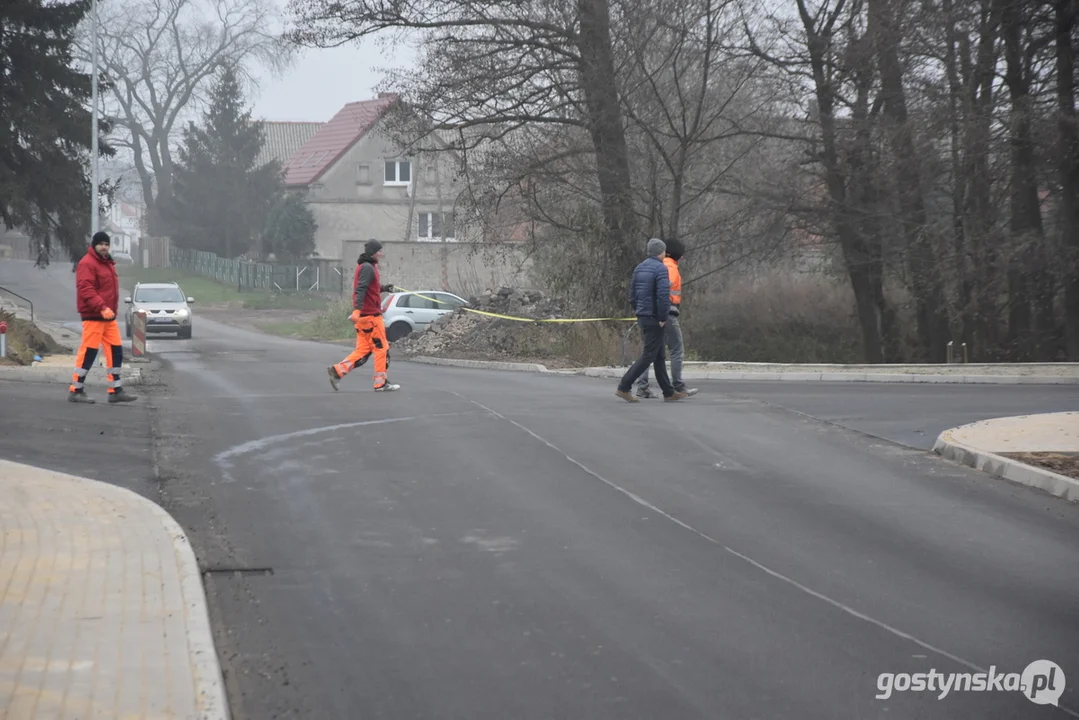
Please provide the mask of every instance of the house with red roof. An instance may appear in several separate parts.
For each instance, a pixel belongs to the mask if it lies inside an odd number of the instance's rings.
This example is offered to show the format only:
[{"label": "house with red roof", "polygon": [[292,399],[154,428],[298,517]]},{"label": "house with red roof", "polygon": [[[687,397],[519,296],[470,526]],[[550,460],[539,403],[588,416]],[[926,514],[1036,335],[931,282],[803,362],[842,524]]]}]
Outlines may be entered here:
[{"label": "house with red roof", "polygon": [[454,159],[445,153],[409,153],[395,144],[387,132],[387,114],[401,102],[395,93],[381,93],[374,99],[346,104],[329,122],[318,127],[289,158],[283,169],[286,187],[303,195],[317,222],[316,251],[321,257],[354,260],[359,246],[369,238],[402,242],[458,242],[459,238],[454,219],[464,183],[458,180]]}]

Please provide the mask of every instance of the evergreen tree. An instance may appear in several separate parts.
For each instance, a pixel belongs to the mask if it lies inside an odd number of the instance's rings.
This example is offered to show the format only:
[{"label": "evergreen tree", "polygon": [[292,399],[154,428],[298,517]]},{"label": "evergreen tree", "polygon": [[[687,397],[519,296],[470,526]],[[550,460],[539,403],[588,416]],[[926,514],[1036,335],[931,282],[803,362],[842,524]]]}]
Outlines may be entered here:
[{"label": "evergreen tree", "polygon": [[[88,165],[91,142],[91,77],[74,68],[73,42],[77,27],[90,10],[90,0],[63,2],[40,0],[1,0],[0,5],[0,191],[0,217],[7,229],[20,228],[36,242],[38,263],[45,266],[54,250],[67,250],[72,256],[84,253],[89,239],[91,190]],[[98,145],[102,155],[112,155],[114,151],[103,142]],[[98,127],[102,137],[109,131],[106,123]]]},{"label": "evergreen tree", "polygon": [[273,253],[278,260],[300,260],[314,251],[317,225],[313,214],[298,194],[289,192],[282,192],[267,215],[263,238],[263,254]]},{"label": "evergreen tree", "polygon": [[264,141],[262,123],[252,123],[249,110],[245,111],[243,94],[235,72],[227,67],[221,74],[212,91],[211,102],[201,127],[192,122],[185,129],[177,167],[174,174],[174,201],[170,209],[173,238],[179,246],[213,252],[223,257],[232,258],[244,253],[258,240],[267,215],[279,192],[281,184],[281,167],[276,161],[257,167],[256,162]]}]

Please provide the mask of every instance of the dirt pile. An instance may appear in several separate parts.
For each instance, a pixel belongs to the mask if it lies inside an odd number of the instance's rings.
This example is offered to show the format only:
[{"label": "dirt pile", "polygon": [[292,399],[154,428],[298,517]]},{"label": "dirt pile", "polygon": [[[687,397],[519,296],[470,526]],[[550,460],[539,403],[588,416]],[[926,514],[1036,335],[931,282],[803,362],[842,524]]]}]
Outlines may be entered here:
[{"label": "dirt pile", "polygon": [[14,313],[0,309],[0,320],[7,323],[6,344],[7,357],[0,360],[0,364],[28,365],[32,363],[35,355],[44,355],[64,352],[64,348],[49,335],[33,324],[26,320],[16,318]]},{"label": "dirt pile", "polygon": [[[573,324],[532,322],[524,322],[491,317],[463,308],[444,316],[425,331],[407,336],[393,344],[392,354],[404,357],[420,356],[541,363],[553,368],[561,368],[592,364],[605,364],[611,360],[612,338],[618,337],[618,331],[602,323]],[[483,312],[539,320],[570,317],[569,304],[536,291],[502,287],[470,298],[468,308]]]}]

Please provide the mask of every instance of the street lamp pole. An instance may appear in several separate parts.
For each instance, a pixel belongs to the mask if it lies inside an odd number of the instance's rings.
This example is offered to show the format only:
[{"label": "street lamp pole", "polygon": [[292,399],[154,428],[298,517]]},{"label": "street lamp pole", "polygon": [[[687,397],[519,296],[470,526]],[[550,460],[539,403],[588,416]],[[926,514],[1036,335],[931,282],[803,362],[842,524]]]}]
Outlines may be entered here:
[{"label": "street lamp pole", "polygon": [[99,231],[99,206],[98,123],[98,37],[97,0],[91,0],[92,45],[92,121],[91,156],[92,172],[91,208],[91,236]]}]

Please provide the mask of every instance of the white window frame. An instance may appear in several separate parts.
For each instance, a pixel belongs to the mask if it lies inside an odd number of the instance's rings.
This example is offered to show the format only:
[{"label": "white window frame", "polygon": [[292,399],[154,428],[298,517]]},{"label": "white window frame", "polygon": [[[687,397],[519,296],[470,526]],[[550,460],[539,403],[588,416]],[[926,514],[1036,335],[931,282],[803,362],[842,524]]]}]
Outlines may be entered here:
[{"label": "white window frame", "polygon": [[[454,222],[454,236],[441,237],[433,234],[433,221],[435,216],[439,214],[437,211],[422,211],[417,214],[417,240],[421,242],[456,242],[456,222]],[[424,223],[421,222],[422,216],[427,216],[426,220],[427,234],[422,236],[420,233]],[[442,213],[443,216],[448,215],[453,216],[453,213]]]},{"label": "white window frame", "polygon": [[[383,170],[384,186],[393,187],[405,187],[411,185],[414,177],[414,165],[409,158],[399,158],[397,159],[386,159],[383,165]],[[395,180],[387,180],[385,171],[387,163],[394,163],[395,175]],[[401,174],[400,172],[402,164],[407,164],[409,168],[409,180],[404,181],[400,180]]]}]

